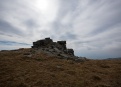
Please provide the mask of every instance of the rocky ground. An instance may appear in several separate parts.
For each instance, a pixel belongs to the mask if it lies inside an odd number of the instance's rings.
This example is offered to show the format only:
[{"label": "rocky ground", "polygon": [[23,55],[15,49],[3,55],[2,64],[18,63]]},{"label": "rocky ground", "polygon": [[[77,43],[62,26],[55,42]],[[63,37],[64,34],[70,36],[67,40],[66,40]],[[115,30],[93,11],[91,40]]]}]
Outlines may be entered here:
[{"label": "rocky ground", "polygon": [[41,51],[37,51],[30,49],[18,49],[20,50],[8,51],[4,51],[0,52],[0,87],[121,87],[121,61],[119,60],[89,60],[84,58],[82,59],[83,61],[79,60],[81,61],[74,60],[67,58],[64,59],[63,56],[58,56],[54,55],[50,56],[46,53]]}]

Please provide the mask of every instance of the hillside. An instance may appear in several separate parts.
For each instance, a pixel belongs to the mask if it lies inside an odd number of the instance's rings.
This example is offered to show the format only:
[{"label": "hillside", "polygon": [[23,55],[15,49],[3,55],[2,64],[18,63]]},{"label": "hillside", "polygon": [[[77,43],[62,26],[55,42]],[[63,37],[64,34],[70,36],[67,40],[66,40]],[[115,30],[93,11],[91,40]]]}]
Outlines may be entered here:
[{"label": "hillside", "polygon": [[[61,59],[60,57],[54,56],[50,56],[47,54],[43,52],[36,52],[31,49],[18,49],[20,50],[6,51],[1,51],[0,54],[0,87],[121,87],[121,61],[117,60],[89,60],[77,62],[73,60],[67,59]],[[33,55],[28,55],[29,52],[33,53],[31,54]]]}]

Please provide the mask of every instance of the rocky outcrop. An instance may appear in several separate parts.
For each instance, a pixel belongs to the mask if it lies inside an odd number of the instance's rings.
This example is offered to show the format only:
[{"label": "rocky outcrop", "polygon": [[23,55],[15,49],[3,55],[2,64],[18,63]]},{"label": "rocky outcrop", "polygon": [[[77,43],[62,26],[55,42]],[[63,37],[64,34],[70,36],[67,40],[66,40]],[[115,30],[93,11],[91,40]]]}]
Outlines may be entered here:
[{"label": "rocky outcrop", "polygon": [[[74,50],[72,49],[68,49],[66,46],[66,41],[61,41],[53,42],[53,40],[49,38],[44,38],[46,39],[39,40],[35,42],[33,42],[33,44],[32,48],[37,50],[34,51],[39,52],[43,52],[49,55],[50,56],[55,56],[62,59],[72,60],[78,63],[80,62],[84,62],[88,60],[84,57],[78,57],[74,55]],[[31,55],[26,55],[29,56]]]},{"label": "rocky outcrop", "polygon": [[46,39],[39,40],[35,42],[33,42],[33,44],[32,48],[42,49],[40,50],[51,52],[51,53],[59,55],[59,54],[63,55],[67,54],[65,55],[69,55],[74,56],[74,50],[72,49],[67,49],[66,45],[66,41],[61,41],[53,42],[53,40],[49,38],[44,38]]}]

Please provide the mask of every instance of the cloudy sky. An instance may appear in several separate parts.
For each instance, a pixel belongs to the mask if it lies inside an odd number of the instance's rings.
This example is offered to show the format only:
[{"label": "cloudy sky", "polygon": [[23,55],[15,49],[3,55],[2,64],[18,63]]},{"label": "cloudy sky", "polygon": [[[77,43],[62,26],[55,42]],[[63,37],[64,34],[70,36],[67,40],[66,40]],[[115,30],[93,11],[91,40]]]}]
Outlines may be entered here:
[{"label": "cloudy sky", "polygon": [[67,47],[69,48],[73,48],[75,51],[75,55],[80,56],[84,56],[90,58],[98,58],[117,57],[121,57],[121,0],[0,0],[0,50],[10,49],[14,49],[24,47],[30,47],[32,44],[32,42],[43,38],[48,37],[52,38],[54,41],[61,40],[66,40],[67,42]]}]

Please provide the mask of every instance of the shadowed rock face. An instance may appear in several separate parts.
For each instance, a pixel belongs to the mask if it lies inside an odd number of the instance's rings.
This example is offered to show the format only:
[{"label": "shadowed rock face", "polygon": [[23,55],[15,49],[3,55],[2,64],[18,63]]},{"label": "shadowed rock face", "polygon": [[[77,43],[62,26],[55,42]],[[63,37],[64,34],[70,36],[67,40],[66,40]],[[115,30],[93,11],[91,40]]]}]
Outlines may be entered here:
[{"label": "shadowed rock face", "polygon": [[59,44],[64,48],[62,49],[67,49],[66,46],[66,41],[57,41],[57,44]]},{"label": "shadowed rock face", "polygon": [[48,38],[44,38],[46,39],[35,41],[37,42],[33,42],[33,44],[32,48],[37,48],[41,47],[46,46],[54,41],[51,40],[53,39]]},{"label": "shadowed rock face", "polygon": [[44,49],[45,51],[45,48],[47,52],[48,51],[52,53],[63,54],[67,54],[73,56],[74,56],[74,50],[72,49],[67,49],[66,45],[66,41],[61,41],[53,42],[53,40],[49,38],[44,38],[46,39],[39,40],[35,42],[33,42],[33,44],[32,48]]},{"label": "shadowed rock face", "polygon": [[66,41],[57,41],[57,43],[62,45],[66,44]]},{"label": "shadowed rock face", "polygon": [[67,50],[70,55],[74,55],[74,50],[72,49],[67,49]]}]

